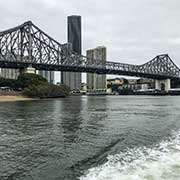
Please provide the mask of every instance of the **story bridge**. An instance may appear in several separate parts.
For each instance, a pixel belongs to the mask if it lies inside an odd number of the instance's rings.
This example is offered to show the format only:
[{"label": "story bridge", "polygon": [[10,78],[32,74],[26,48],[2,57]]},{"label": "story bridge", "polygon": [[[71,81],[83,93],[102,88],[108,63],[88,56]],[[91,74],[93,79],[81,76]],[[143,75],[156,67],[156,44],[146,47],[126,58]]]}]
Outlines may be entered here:
[{"label": "story bridge", "polygon": [[72,51],[69,44],[62,44],[57,41],[44,32],[35,25],[30,21],[28,21],[16,27],[0,32],[0,68],[25,69],[29,67],[32,67],[38,70],[59,71],[84,72],[94,73],[101,74],[111,74],[131,76],[141,77],[155,79],[156,81],[156,88],[159,89],[161,81],[164,81],[167,91],[170,87],[170,80],[180,80],[180,70],[174,63],[168,55],[168,54],[159,55],[154,58],[146,63],[141,65],[136,65],[107,61],[106,62],[96,59],[92,59]]}]

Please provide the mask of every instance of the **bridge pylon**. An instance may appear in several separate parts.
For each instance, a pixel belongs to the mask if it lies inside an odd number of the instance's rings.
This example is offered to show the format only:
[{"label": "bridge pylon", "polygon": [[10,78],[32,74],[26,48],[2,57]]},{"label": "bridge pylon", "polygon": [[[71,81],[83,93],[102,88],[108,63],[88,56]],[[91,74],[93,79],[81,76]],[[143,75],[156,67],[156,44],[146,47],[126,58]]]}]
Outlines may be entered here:
[{"label": "bridge pylon", "polygon": [[155,89],[168,92],[171,88],[171,80],[169,79],[165,79],[163,80],[155,80]]}]

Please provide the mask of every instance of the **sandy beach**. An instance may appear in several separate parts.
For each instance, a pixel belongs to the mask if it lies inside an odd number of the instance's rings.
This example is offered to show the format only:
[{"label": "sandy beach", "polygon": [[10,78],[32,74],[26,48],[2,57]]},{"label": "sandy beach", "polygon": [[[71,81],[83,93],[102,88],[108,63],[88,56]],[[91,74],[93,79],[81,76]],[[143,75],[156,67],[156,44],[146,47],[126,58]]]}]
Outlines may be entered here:
[{"label": "sandy beach", "polygon": [[5,96],[0,96],[0,102],[7,102],[20,101],[24,101],[35,100],[33,98],[29,98],[21,96],[11,96],[7,95]]}]

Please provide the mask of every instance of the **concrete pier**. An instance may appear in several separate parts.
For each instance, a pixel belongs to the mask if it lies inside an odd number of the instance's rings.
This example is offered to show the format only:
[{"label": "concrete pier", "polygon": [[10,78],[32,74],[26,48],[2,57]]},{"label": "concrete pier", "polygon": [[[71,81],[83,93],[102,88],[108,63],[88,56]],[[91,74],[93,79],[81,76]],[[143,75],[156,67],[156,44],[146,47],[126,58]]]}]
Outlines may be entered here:
[{"label": "concrete pier", "polygon": [[166,91],[167,92],[170,90],[171,86],[171,80],[170,79],[167,79],[163,80],[155,80],[155,89],[162,90]]}]

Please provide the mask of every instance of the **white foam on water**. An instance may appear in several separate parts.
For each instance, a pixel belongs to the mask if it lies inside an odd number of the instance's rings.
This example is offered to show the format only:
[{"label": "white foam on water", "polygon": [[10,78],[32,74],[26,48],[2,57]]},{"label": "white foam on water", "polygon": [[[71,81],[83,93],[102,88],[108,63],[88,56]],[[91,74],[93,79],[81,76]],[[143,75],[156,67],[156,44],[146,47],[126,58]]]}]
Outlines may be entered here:
[{"label": "white foam on water", "polygon": [[83,180],[180,180],[180,132],[176,133],[176,135],[173,135],[172,139],[167,141],[162,142],[152,149],[144,147],[140,148],[132,149],[128,149],[124,154],[124,152],[114,155],[108,156],[108,159],[106,163],[100,166],[90,169],[85,173],[86,174],[78,179]]}]

